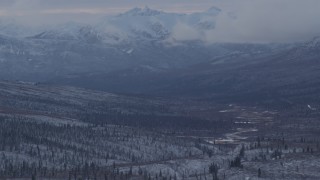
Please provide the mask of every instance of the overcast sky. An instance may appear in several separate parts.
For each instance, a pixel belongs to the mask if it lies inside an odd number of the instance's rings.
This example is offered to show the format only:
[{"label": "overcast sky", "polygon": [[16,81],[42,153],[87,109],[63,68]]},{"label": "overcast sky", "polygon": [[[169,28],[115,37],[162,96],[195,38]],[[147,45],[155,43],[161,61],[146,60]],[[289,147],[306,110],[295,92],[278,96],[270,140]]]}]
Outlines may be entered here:
[{"label": "overcast sky", "polygon": [[[0,0],[0,17],[9,17],[28,24],[55,23],[61,23],[67,21],[93,22],[100,17],[120,13],[132,8],[148,6],[152,8],[169,12],[188,13],[203,11],[213,6],[221,8],[225,13],[218,20],[216,29],[214,33],[209,32],[204,38],[225,41],[258,41],[276,41],[303,40],[320,34],[320,0]],[[226,16],[227,12],[232,12],[237,15],[237,19],[232,21]]]},{"label": "overcast sky", "polygon": [[69,19],[75,19],[79,20],[82,18],[87,18],[84,16],[91,16],[108,15],[117,14],[126,11],[135,7],[141,7],[148,6],[152,8],[170,12],[192,13],[193,12],[201,11],[214,5],[214,0],[0,0],[0,16],[6,16],[26,18],[26,16],[33,17],[41,16],[52,17],[52,16],[63,17]]}]

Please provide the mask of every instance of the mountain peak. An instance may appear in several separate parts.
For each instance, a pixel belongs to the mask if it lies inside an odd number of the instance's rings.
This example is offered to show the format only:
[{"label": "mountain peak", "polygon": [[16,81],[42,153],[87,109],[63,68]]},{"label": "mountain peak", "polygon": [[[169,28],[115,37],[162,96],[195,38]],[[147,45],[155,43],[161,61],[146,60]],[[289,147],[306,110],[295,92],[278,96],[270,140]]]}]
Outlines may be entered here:
[{"label": "mountain peak", "polygon": [[128,11],[121,15],[137,16],[155,16],[163,13],[162,11],[158,11],[158,10],[151,9],[147,6],[143,7],[145,8],[139,8],[137,7],[132,9]]},{"label": "mountain peak", "polygon": [[206,12],[211,14],[218,15],[222,10],[219,8],[212,6],[214,7],[209,8]]},{"label": "mountain peak", "polygon": [[320,44],[320,36],[317,36],[313,38],[312,42],[318,44]]},{"label": "mountain peak", "polygon": [[310,41],[306,43],[306,45],[307,47],[312,49],[315,48],[320,48],[320,36],[317,36],[315,37]]}]

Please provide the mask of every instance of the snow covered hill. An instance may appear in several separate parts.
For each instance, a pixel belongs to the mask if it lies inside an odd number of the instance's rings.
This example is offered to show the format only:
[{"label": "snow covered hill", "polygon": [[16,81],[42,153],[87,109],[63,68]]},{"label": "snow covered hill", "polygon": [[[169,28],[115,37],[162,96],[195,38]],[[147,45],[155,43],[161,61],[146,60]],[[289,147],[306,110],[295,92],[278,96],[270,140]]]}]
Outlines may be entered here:
[{"label": "snow covered hill", "polygon": [[42,28],[37,28],[23,25],[17,22],[13,19],[9,19],[1,18],[0,21],[0,34],[3,35],[15,37],[23,37],[30,36],[37,33],[41,32],[44,29]]},{"label": "snow covered hill", "polygon": [[[104,17],[99,23],[93,24],[85,24],[72,22],[59,25],[36,29],[31,29],[22,26],[17,27],[6,25],[0,25],[0,75],[1,79],[37,81],[46,81],[53,78],[60,77],[73,76],[83,74],[89,75],[116,71],[128,69],[140,69],[140,67],[146,67],[155,71],[160,71],[164,69],[168,69],[185,67],[197,63],[202,62],[237,51],[241,53],[251,53],[254,49],[251,50],[239,48],[242,45],[228,46],[216,44],[207,44],[201,41],[200,35],[215,28],[215,21],[221,13],[223,11],[215,7],[203,12],[188,14],[167,13],[162,11],[154,10],[146,7],[144,8],[135,8],[124,13],[110,17]],[[261,51],[269,50],[268,44]]]},{"label": "snow covered hill", "polygon": [[214,29],[215,25],[215,21],[216,17],[220,14],[221,10],[217,8],[211,8],[207,11],[199,13],[187,14],[168,13],[151,9],[147,7],[143,8],[135,8],[117,16],[109,18],[105,18],[97,27],[98,29],[103,30],[108,33],[108,28],[112,28],[116,29],[121,33],[133,38],[155,40],[162,40],[170,38],[175,38],[173,34],[181,32],[174,32],[176,31],[185,29],[177,29],[180,28],[191,29],[195,31],[200,34],[204,31]]},{"label": "snow covered hill", "polygon": [[[230,60],[226,61],[222,60],[214,63],[224,64],[226,68],[238,61],[240,57],[245,57],[244,65],[262,54],[267,57],[276,49],[280,51],[287,46],[283,46],[264,44],[210,44],[203,42],[201,36],[209,31],[214,31],[216,27],[216,21],[224,11],[214,7],[202,12],[187,14],[170,13],[146,8],[135,8],[124,13],[110,17],[105,17],[97,24],[68,23],[53,27],[46,27],[46,30],[39,29],[32,31],[25,27],[17,27],[0,24],[0,78],[6,80],[47,81],[58,78],[73,80],[84,82],[83,77],[89,81],[102,87],[106,76],[111,78],[113,84],[115,77],[120,77],[119,82],[128,82],[126,76],[133,73],[139,76],[141,72],[153,73],[174,71],[198,64],[210,62],[218,58]],[[320,46],[316,38],[312,43],[308,43],[304,47],[299,46],[290,54],[293,58],[303,56],[312,58],[309,52],[302,50],[305,48],[312,49]],[[317,50],[312,51],[317,55]],[[13,29],[7,32],[6,29]],[[119,84],[123,88],[128,88]]]},{"label": "snow covered hill", "polygon": [[[187,39],[190,38],[186,36],[191,34],[189,33],[200,35],[215,28],[215,21],[222,11],[220,9],[213,7],[204,12],[188,14],[168,13],[162,11],[154,10],[147,7],[143,8],[135,8],[121,14],[114,16],[109,16],[102,19],[96,24],[91,25],[76,23],[68,23],[60,25],[54,28],[48,28],[39,33],[32,36],[33,38],[42,39],[76,40],[84,40],[90,42],[101,42],[110,44],[145,40],[152,41],[173,40],[177,41],[184,40],[193,40],[200,37],[194,37],[194,39]],[[0,29],[0,33],[9,34]],[[180,35],[186,33],[187,35]]]}]

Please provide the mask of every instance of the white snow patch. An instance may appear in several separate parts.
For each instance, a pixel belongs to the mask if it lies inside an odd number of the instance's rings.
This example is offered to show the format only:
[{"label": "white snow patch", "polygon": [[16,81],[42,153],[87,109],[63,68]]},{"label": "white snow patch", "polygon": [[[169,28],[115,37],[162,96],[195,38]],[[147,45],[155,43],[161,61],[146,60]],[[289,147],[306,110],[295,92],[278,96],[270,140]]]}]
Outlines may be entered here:
[{"label": "white snow patch", "polygon": [[311,106],[311,105],[307,105],[309,109],[315,111],[317,109],[312,107]]}]

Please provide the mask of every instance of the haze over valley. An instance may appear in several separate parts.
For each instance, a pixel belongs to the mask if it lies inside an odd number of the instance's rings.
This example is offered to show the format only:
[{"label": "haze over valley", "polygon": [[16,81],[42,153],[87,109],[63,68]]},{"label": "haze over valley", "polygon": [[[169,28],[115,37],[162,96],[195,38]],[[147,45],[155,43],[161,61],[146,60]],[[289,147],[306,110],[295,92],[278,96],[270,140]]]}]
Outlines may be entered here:
[{"label": "haze over valley", "polygon": [[9,1],[5,0],[0,3],[0,179],[112,179],[116,180],[135,179],[168,179],[212,180],[235,179],[320,179],[320,138],[320,111],[320,25],[318,20],[320,3],[315,0],[254,1],[250,0],[178,1],[164,1],[160,3],[152,0],[132,1],[105,1],[19,0]]}]

